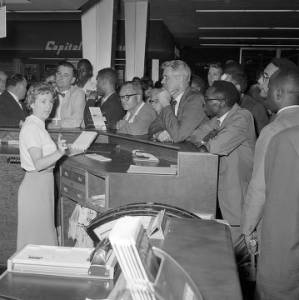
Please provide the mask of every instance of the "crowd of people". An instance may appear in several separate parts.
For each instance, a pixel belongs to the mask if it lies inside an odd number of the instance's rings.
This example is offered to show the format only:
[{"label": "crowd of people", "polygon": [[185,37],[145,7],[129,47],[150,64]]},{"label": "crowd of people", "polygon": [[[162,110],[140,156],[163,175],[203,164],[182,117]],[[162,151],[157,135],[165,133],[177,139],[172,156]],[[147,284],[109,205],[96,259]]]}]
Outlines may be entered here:
[{"label": "crowd of people", "polygon": [[[65,141],[60,139],[56,146],[45,128],[46,121],[49,128],[72,128],[89,126],[91,118],[89,107],[99,107],[106,119],[106,129],[129,135],[146,135],[155,141],[173,143],[186,142],[194,144],[200,152],[208,152],[219,155],[219,168],[218,191],[219,214],[231,224],[232,241],[237,245],[241,239],[252,250],[252,243],[257,243],[258,261],[256,294],[259,299],[299,299],[299,205],[297,176],[299,135],[299,71],[296,65],[287,59],[273,59],[262,72],[256,84],[247,87],[247,77],[241,65],[232,61],[224,65],[210,64],[207,81],[191,73],[191,68],[182,60],[167,61],[162,65],[162,80],[154,85],[150,80],[134,78],[118,87],[117,73],[111,67],[99,70],[93,82],[93,67],[88,60],[82,59],[76,68],[69,62],[65,61],[60,63],[55,74],[48,74],[43,81],[32,85],[28,92],[26,79],[18,73],[8,77],[0,71],[0,125],[6,127],[10,126],[21,127],[20,140],[21,166],[27,171],[19,192],[19,211],[18,244],[20,248],[26,241],[53,244],[57,243],[53,229],[53,178],[49,175],[55,163],[65,152]],[[47,240],[34,232],[40,229],[34,227],[31,216],[25,215],[29,208],[38,206],[38,199],[45,197],[46,190],[48,207],[40,208],[39,220],[48,228]],[[31,188],[37,183],[36,172],[40,173],[38,188]],[[23,100],[27,91],[26,107]],[[28,118],[28,107],[32,113]]]}]

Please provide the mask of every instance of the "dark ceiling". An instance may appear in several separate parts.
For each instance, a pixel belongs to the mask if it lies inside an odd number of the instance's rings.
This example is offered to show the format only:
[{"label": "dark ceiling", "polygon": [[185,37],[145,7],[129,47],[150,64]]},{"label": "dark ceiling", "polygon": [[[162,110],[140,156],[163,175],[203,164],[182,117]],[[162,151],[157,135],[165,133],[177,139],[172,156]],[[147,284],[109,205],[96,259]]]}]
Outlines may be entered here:
[{"label": "dark ceiling", "polygon": [[150,9],[150,17],[154,19],[163,19],[165,23],[174,36],[178,43],[182,46],[198,47],[208,45],[259,45],[271,45],[275,46],[282,45],[295,47],[299,45],[299,1],[293,0],[224,0],[220,1],[216,0],[151,0]]},{"label": "dark ceiling", "polygon": [[[187,47],[216,46],[266,46],[272,46],[288,48],[299,48],[299,0],[293,0],[194,0],[149,0],[150,4],[149,9],[149,14],[151,19],[162,19],[170,31],[181,48]],[[30,4],[20,4],[10,5],[8,0],[8,9],[12,10],[33,11],[70,11],[79,10],[84,5],[92,4],[97,2],[97,0],[32,0]],[[123,5],[120,14],[122,15]]]}]

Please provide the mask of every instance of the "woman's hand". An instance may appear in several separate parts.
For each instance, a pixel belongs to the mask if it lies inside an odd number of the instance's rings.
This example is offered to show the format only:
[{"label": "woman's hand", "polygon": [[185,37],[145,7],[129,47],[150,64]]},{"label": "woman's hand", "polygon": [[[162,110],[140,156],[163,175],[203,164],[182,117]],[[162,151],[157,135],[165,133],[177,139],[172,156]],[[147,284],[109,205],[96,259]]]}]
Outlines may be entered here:
[{"label": "woman's hand", "polygon": [[68,147],[66,143],[66,140],[64,139],[62,139],[62,135],[63,134],[59,133],[57,142],[58,152],[62,155],[64,155]]}]

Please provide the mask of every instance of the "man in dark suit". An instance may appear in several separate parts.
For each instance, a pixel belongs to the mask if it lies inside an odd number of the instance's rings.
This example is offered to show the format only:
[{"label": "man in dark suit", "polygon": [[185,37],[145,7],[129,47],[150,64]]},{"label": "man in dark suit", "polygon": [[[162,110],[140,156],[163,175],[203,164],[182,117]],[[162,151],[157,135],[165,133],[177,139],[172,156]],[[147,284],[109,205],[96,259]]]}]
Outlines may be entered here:
[{"label": "man in dark suit", "polygon": [[269,144],[265,157],[265,181],[266,189],[265,202],[263,212],[263,221],[261,225],[261,238],[260,253],[258,261],[256,288],[257,299],[262,300],[276,300],[280,299],[291,300],[295,300],[299,299],[299,195],[299,126],[295,126],[284,130],[274,136]]},{"label": "man in dark suit", "polygon": [[224,73],[221,78],[226,81],[232,82],[236,87],[241,94],[240,101],[240,106],[248,110],[252,113],[254,119],[255,125],[256,135],[258,136],[263,128],[269,123],[269,119],[266,108],[260,101],[258,101],[249,95],[245,93],[247,86],[247,77],[245,73],[241,73],[236,69],[230,68],[227,73]]},{"label": "man in dark suit", "polygon": [[27,115],[26,108],[23,102],[20,101],[25,98],[26,92],[27,82],[25,78],[20,74],[15,74],[7,78],[6,86],[6,90],[0,96],[0,126],[5,127],[5,126],[10,127],[19,127],[25,119]]},{"label": "man in dark suit", "polygon": [[191,74],[189,66],[184,62],[180,60],[167,61],[162,65],[163,71],[163,78],[162,83],[165,90],[164,97],[160,97],[160,102],[163,107],[160,113],[150,127],[149,132],[155,138],[159,141],[164,142],[172,141],[175,142],[181,142],[187,139],[206,117],[203,106],[204,106],[204,99],[202,94],[189,86]]},{"label": "man in dark suit", "polygon": [[107,129],[114,130],[116,129],[116,123],[124,117],[125,113],[118,95],[116,92],[117,76],[116,72],[110,68],[106,68],[99,71],[97,75],[97,93],[102,98],[98,99],[87,99],[84,115],[85,126],[88,126],[91,122],[91,117],[89,107],[95,106],[100,108],[104,117],[106,117],[106,121]]},{"label": "man in dark suit", "polygon": [[253,117],[249,111],[241,108],[238,104],[240,96],[238,91],[232,83],[224,81],[214,81],[213,85],[206,91],[206,107],[208,114],[212,117],[209,121],[205,122],[194,131],[190,139],[191,142],[200,147],[204,145],[210,153],[220,155],[219,170],[218,197],[219,205],[222,215],[232,226],[231,228],[233,241],[237,241],[241,234],[240,230],[241,216],[241,212],[248,185],[250,180],[252,171],[255,141],[255,130]]}]

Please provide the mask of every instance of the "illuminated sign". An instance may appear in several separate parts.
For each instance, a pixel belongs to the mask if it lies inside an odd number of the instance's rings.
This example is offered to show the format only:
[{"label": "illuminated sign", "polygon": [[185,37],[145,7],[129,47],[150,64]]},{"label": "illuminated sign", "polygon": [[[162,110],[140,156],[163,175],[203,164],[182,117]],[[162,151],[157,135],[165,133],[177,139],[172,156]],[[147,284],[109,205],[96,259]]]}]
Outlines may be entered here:
[{"label": "illuminated sign", "polygon": [[56,55],[59,56],[62,51],[81,51],[82,49],[82,42],[79,43],[81,44],[75,44],[68,42],[61,44],[60,44],[55,41],[47,41],[45,48],[46,51],[56,51]]}]

